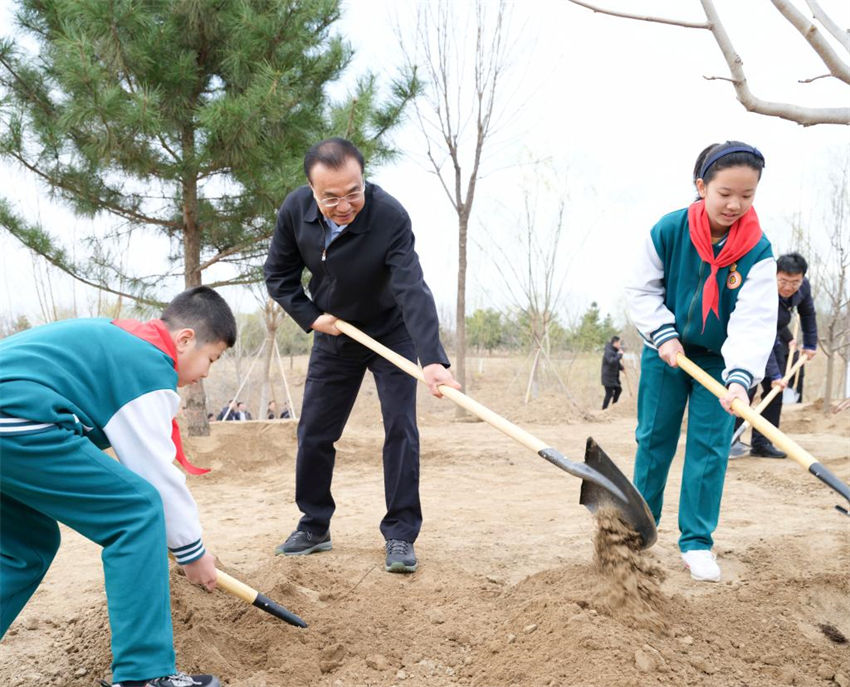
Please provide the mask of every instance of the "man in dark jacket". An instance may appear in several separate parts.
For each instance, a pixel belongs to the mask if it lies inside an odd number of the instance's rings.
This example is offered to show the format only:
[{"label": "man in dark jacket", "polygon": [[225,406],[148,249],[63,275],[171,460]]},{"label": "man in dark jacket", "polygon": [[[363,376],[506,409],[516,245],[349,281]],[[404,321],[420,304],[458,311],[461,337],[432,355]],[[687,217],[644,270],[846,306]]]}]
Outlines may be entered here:
[{"label": "man in dark jacket", "polygon": [[[448,369],[449,361],[439,339],[439,325],[433,296],[425,283],[414,245],[410,219],[402,206],[378,186],[363,181],[363,155],[350,141],[334,138],[315,144],[305,155],[304,168],[308,183],[292,192],[281,206],[264,273],[269,293],[304,330],[315,332],[297,434],[296,503],[303,514],[295,531],[275,552],[287,555],[302,555],[331,549],[329,526],[335,507],[330,488],[335,458],[334,444],[343,431],[366,369],[373,373],[381,404],[385,436],[383,459],[386,512],[379,527],[386,541],[386,571],[414,572],[418,564],[413,547],[422,523],[419,493],[419,439],[415,413],[416,380],[341,332],[335,325],[337,317],[345,319],[406,358],[420,362],[431,393],[440,397],[439,384],[459,388]],[[302,287],[301,276],[305,267],[310,270],[309,297]]]},{"label": "man in dark jacket", "polygon": [[620,371],[625,369],[622,363],[623,354],[620,336],[613,336],[610,341],[606,343],[601,366],[601,382],[605,389],[605,394],[602,407],[603,411],[608,407],[609,403],[615,404],[619,399],[622,389],[620,382]]},{"label": "man in dark jacket", "polygon": [[[777,280],[778,296],[777,334],[762,384],[762,397],[766,396],[774,385],[785,387],[786,383],[781,380],[786,369],[789,355],[793,355],[792,349],[799,349],[799,342],[795,341],[789,325],[795,308],[799,314],[802,334],[802,349],[799,354],[811,359],[815,356],[817,347],[817,322],[810,284],[805,275],[807,268],[807,261],[799,253],[788,253],[777,258]],[[785,458],[787,454],[773,446],[769,439],[753,428],[750,455],[756,457]],[[782,405],[782,393],[775,396],[762,412],[762,416],[777,428],[780,424]],[[742,456],[746,450],[741,442],[737,442],[730,448],[730,457],[735,458]],[[750,389],[751,401],[755,396],[757,388]],[[736,418],[736,432],[743,420]]]}]

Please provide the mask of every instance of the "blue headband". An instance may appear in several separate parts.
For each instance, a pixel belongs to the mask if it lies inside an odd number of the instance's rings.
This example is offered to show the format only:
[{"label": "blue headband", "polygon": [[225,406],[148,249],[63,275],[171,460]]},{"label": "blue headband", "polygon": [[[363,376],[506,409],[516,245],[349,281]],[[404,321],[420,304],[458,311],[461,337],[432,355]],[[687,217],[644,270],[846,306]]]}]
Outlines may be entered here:
[{"label": "blue headband", "polygon": [[734,146],[720,150],[709,157],[703,165],[698,178],[705,179],[705,175],[711,166],[721,158],[732,153],[742,152],[749,153],[762,161],[762,166],[765,167],[765,160],[763,155],[757,148],[744,145],[742,146]]}]

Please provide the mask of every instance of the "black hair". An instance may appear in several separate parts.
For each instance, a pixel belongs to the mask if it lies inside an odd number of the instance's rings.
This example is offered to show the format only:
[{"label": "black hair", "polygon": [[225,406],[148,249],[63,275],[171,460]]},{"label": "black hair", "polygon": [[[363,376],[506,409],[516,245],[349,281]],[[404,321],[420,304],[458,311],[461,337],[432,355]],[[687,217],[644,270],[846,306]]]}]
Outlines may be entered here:
[{"label": "black hair", "polygon": [[807,262],[799,253],[791,252],[780,256],[777,260],[777,272],[783,272],[789,274],[800,274],[805,275],[808,268]]},{"label": "black hair", "polygon": [[310,173],[315,164],[322,164],[332,169],[340,169],[348,158],[353,158],[358,162],[362,173],[364,166],[364,159],[362,154],[352,142],[339,137],[333,137],[314,144],[307,152],[304,159],[304,170],[306,177],[310,182]]},{"label": "black hair", "polygon": [[709,183],[720,170],[737,166],[747,166],[757,171],[759,180],[766,163],[764,157],[758,149],[740,141],[727,141],[723,143],[715,143],[708,146],[700,153],[694,166],[693,175],[694,184],[700,177],[705,184]]},{"label": "black hair", "polygon": [[621,339],[620,338],[620,337],[616,335],[615,335],[611,337],[610,343],[613,344]]},{"label": "black hair", "polygon": [[173,331],[183,328],[190,328],[195,331],[196,345],[204,345],[210,343],[226,342],[227,347],[231,347],[236,343],[237,328],[234,316],[226,301],[214,290],[203,285],[186,290],[172,300],[162,313],[161,318],[168,328]]}]

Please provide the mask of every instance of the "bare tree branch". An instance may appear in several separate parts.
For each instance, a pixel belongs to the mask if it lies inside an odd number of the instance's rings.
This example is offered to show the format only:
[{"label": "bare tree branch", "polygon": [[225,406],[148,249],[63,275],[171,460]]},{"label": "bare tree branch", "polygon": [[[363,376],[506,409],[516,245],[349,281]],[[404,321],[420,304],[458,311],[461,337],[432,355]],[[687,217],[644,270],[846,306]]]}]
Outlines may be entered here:
[{"label": "bare tree branch", "polygon": [[812,83],[818,80],[826,78],[831,78],[834,76],[829,73],[806,79],[801,79],[797,82],[803,84]]},{"label": "bare tree branch", "polygon": [[832,75],[850,85],[850,66],[842,60],[836,52],[813,23],[808,20],[799,10],[786,0],[771,0],[773,4],[788,22],[792,24],[805,39],[827,67]]},{"label": "bare tree branch", "polygon": [[807,4],[813,13],[815,18],[850,54],[850,32],[841,29],[837,24],[820,6],[816,0],[806,0]]},{"label": "bare tree branch", "polygon": [[710,29],[710,25],[703,22],[689,22],[682,20],[678,20],[620,12],[602,8],[580,0],[568,0],[572,3],[589,9],[595,13],[642,21],[679,26],[687,28]]},{"label": "bare tree branch", "polygon": [[[733,84],[738,101],[750,112],[789,120],[805,126],[820,124],[850,124],[850,107],[807,107],[791,103],[767,101],[756,96],[750,91],[742,60],[737,53],[716,9],[712,0],[700,0],[707,22],[699,23],[630,14],[604,9],[581,0],[568,0],[572,3],[595,12],[636,20],[655,22],[690,28],[708,29],[712,34],[730,70],[731,78],[727,79]],[[779,12],[799,30],[829,69],[831,75],[849,84],[850,69],[812,24],[785,0],[771,0]],[[828,18],[813,0],[807,0],[818,18],[831,33],[840,31],[836,25],[824,22],[820,17]],[[839,38],[843,46],[848,39]],[[712,77],[708,80],[723,80],[719,77]]]}]

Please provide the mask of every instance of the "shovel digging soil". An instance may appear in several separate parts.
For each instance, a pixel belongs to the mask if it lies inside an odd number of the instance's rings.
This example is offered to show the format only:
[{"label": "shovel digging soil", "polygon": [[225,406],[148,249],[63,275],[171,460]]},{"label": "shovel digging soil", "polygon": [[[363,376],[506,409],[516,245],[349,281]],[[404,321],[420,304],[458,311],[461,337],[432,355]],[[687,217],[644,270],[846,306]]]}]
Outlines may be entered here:
[{"label": "shovel digging soil", "polygon": [[[850,502],[850,487],[819,462],[809,453],[767,420],[759,415],[748,405],[737,399],[732,402],[732,409],[772,442],[776,446],[782,449],[792,459],[840,495]],[[720,399],[727,395],[727,388],[680,352],[677,357],[679,366],[708,390]],[[850,517],[850,510],[845,506],[836,504],[835,509]]]},{"label": "shovel digging soil", "polygon": [[[579,503],[595,514],[599,509],[614,510],[621,519],[640,536],[640,548],[648,548],[655,542],[657,534],[654,520],[644,499],[633,485],[591,437],[587,439],[585,461],[581,463],[569,460],[556,450],[532,435],[461,392],[446,386],[440,386],[441,393],[455,403],[533,451],[548,461],[572,475],[582,479]],[[339,319],[334,323],[340,331],[383,357],[413,377],[424,382],[424,376],[418,365],[379,343],[349,323]]]},{"label": "shovel digging soil", "polygon": [[[277,618],[297,627],[307,628],[306,622],[296,614],[254,589],[245,583],[233,577],[220,569],[216,569],[216,582],[218,587],[229,594],[244,601]],[[173,557],[169,552],[169,556],[173,561]]]}]

